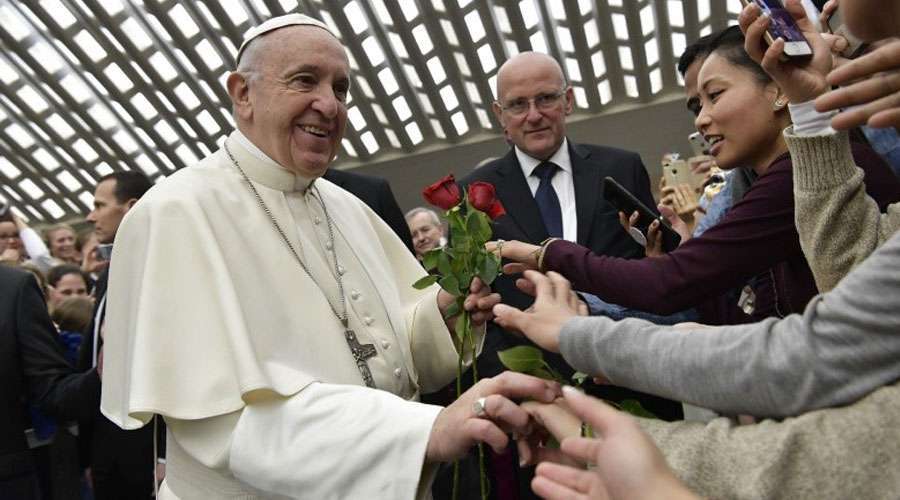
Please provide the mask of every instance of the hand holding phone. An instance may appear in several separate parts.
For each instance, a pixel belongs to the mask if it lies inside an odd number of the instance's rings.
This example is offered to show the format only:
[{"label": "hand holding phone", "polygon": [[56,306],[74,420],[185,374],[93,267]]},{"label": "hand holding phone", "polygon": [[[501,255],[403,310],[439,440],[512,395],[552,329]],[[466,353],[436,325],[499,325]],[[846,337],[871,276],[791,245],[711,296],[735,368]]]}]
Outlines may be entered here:
[{"label": "hand holding phone", "polygon": [[619,211],[624,213],[629,218],[634,212],[638,212],[638,217],[631,225],[641,231],[642,235],[646,235],[650,225],[655,221],[659,221],[662,232],[667,238],[675,242],[680,242],[681,238],[675,230],[669,224],[611,177],[606,177],[603,182],[603,190],[604,198]]},{"label": "hand holding phone", "polygon": [[709,143],[705,138],[700,132],[695,132],[689,135],[688,139],[692,149],[694,156],[708,156],[711,147]]},{"label": "hand holding phone", "polygon": [[[776,109],[784,107],[787,102],[800,103],[812,100],[830,90],[825,76],[831,71],[833,60],[830,47],[816,29],[799,0],[789,0],[786,9],[781,9],[783,15],[775,16],[775,10],[769,10],[771,17],[764,17],[765,9],[749,6],[743,10],[739,18],[740,27],[745,34],[745,49],[749,56],[756,62],[771,76],[782,92],[781,96],[773,100],[773,104]],[[812,51],[811,57],[801,58],[793,57],[786,61],[780,57],[786,53],[789,44],[787,39],[772,40],[768,48],[762,41],[768,36],[771,41],[771,36],[767,31],[780,22],[786,22],[784,16],[791,17]],[[756,0],[752,5],[757,5],[761,2],[773,2],[777,0]]]},{"label": "hand holding phone", "polygon": [[[776,39],[782,39],[784,43],[784,55],[790,58],[807,57],[811,56],[813,52],[811,47],[791,13],[787,10],[780,0],[752,0],[770,20],[764,37],[769,46],[773,45]],[[740,0],[745,7],[751,0]]]}]

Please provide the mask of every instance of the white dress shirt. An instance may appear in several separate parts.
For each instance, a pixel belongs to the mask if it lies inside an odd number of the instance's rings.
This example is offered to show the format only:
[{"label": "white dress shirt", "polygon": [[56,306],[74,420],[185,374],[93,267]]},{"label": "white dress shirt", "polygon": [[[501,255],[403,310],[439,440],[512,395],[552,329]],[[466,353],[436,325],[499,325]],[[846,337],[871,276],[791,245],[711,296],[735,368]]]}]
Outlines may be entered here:
[{"label": "white dress shirt", "polygon": [[[557,165],[559,169],[553,178],[551,184],[556,193],[559,200],[561,210],[563,227],[563,239],[574,242],[578,239],[576,205],[572,165],[569,152],[567,139],[565,138],[558,150],[547,160]],[[530,156],[515,146],[515,153],[532,194],[534,196],[540,184],[540,177],[530,175],[542,161]]]}]

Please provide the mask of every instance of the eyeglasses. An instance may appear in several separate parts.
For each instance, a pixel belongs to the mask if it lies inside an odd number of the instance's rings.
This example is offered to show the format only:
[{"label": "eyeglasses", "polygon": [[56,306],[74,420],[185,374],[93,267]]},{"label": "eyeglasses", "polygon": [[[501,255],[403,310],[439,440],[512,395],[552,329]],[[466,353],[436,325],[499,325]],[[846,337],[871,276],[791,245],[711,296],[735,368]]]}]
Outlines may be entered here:
[{"label": "eyeglasses", "polygon": [[533,101],[536,108],[540,110],[548,110],[553,108],[558,102],[561,97],[565,95],[566,89],[553,93],[546,93],[540,94],[532,98],[520,98],[500,105],[501,110],[509,113],[513,115],[521,115],[528,112]]}]

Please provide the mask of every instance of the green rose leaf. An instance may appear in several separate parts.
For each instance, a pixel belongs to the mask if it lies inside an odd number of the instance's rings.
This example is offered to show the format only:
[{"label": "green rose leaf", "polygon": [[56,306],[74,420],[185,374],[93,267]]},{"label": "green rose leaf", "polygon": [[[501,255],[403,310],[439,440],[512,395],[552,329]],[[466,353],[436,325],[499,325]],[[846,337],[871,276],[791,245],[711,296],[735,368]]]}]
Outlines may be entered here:
[{"label": "green rose leaf", "polygon": [[438,271],[441,275],[446,276],[452,274],[451,262],[448,256],[443,252],[439,252],[437,256],[437,261],[436,266]]},{"label": "green rose leaf", "polygon": [[472,239],[464,234],[457,237],[456,233],[452,233],[454,234],[452,241],[452,248],[460,254],[468,253],[469,249],[472,245]]},{"label": "green rose leaf", "polygon": [[423,265],[426,270],[431,270],[435,268],[438,264],[438,260],[442,252],[443,254],[443,249],[439,248],[435,248],[427,252],[423,257]]},{"label": "green rose leaf", "polygon": [[467,230],[475,242],[482,245],[490,239],[492,233],[490,225],[489,218],[482,212],[473,209],[467,216]]},{"label": "green rose leaf", "polygon": [[657,419],[659,418],[647,410],[636,400],[631,399],[620,401],[619,406],[620,410],[634,416],[653,419]]},{"label": "green rose leaf", "polygon": [[530,374],[543,369],[544,363],[542,351],[537,348],[530,346],[517,346],[497,353],[501,362],[507,369],[518,372]]},{"label": "green rose leaf", "polygon": [[443,289],[449,293],[454,296],[460,296],[460,289],[459,282],[456,277],[452,275],[442,277],[437,281]]},{"label": "green rose leaf", "polygon": [[491,285],[498,275],[500,264],[497,258],[492,254],[488,254],[479,265],[478,270],[478,276],[485,285]]},{"label": "green rose leaf", "polygon": [[526,373],[532,375],[539,378],[546,379],[544,380],[558,381],[558,379],[550,372],[543,368],[542,368]]},{"label": "green rose leaf", "polygon": [[416,281],[412,286],[416,289],[421,290],[426,289],[438,281],[439,277],[435,275],[428,275]]}]

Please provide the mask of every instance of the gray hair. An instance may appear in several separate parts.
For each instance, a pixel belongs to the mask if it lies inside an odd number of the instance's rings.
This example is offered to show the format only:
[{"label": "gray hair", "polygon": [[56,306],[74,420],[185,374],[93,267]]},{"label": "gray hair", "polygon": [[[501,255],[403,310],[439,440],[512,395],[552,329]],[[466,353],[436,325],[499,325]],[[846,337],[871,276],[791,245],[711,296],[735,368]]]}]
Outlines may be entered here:
[{"label": "gray hair", "polygon": [[427,213],[430,217],[436,226],[442,226],[441,220],[439,216],[435,211],[425,207],[417,207],[410,210],[405,214],[405,218],[407,222],[416,216],[422,213]]}]

